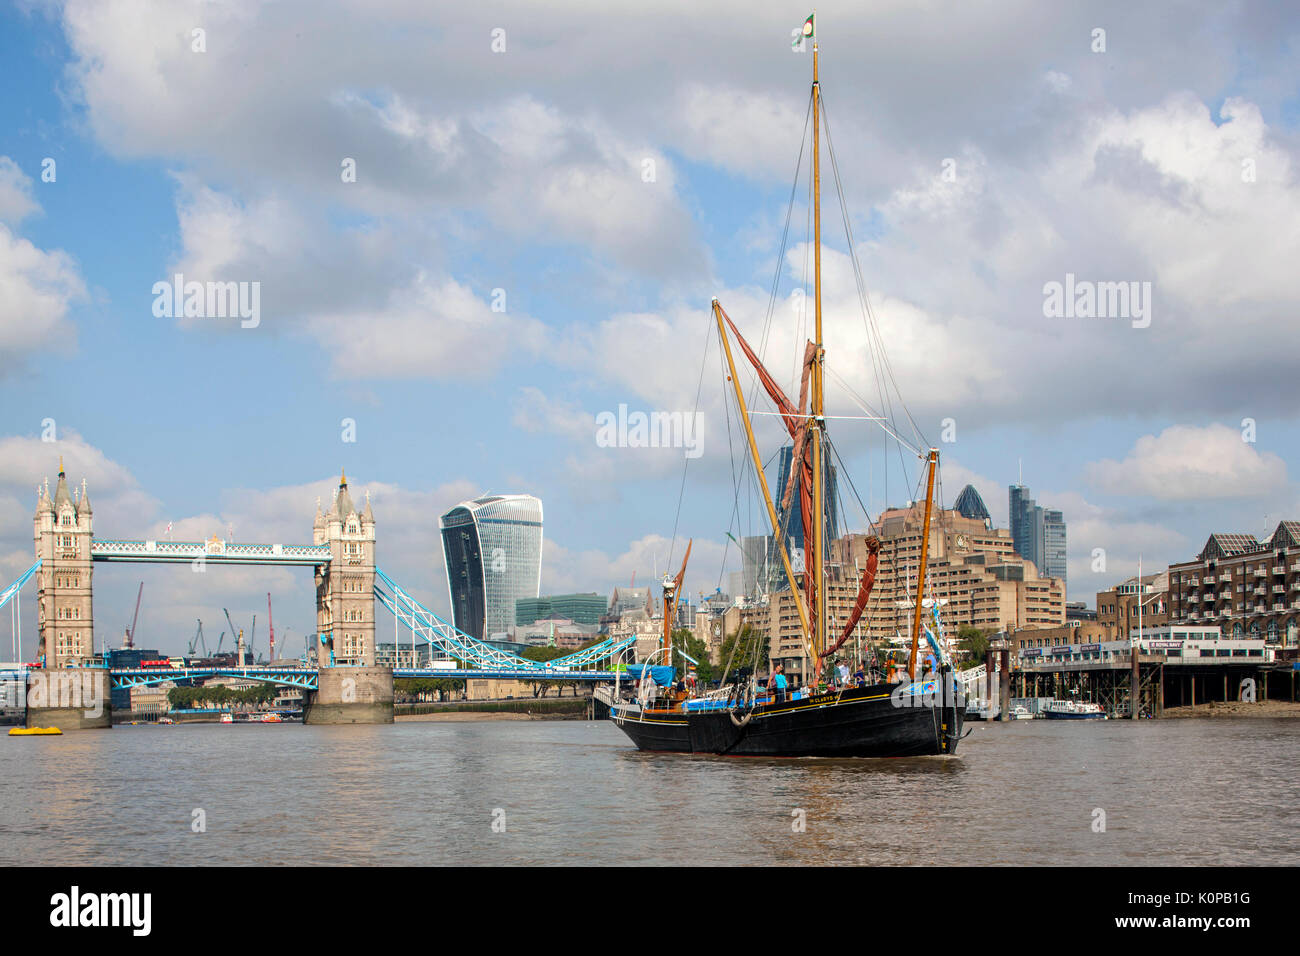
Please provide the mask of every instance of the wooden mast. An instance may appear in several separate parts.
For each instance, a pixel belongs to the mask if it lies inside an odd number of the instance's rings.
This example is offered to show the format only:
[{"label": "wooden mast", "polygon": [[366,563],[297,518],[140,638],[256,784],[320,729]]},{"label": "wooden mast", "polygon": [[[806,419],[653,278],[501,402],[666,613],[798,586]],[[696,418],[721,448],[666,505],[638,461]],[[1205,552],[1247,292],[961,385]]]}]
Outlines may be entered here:
[{"label": "wooden mast", "polygon": [[724,324],[721,308],[716,297],[711,301],[728,366],[729,376],[733,386],[740,413],[741,420],[744,425],[753,461],[773,532],[774,545],[780,556],[798,615],[806,647],[811,650],[809,620],[796,581],[783,540],[780,526],[769,490],[747,409]]},{"label": "wooden mast", "polygon": [[[821,264],[820,179],[820,153],[819,130],[820,98],[816,23],[814,19],[813,52],[812,121],[814,141],[813,160],[814,212],[815,353],[811,374],[812,383],[811,414],[807,427],[811,429],[813,486],[812,493],[814,514],[812,542],[805,542],[806,560],[809,546],[812,554],[811,570],[815,589],[813,616],[811,683],[817,683],[820,678],[821,653],[826,644],[826,603],[823,548],[825,533],[824,519],[823,440],[824,418]],[[809,682],[809,675],[804,675],[805,682]]]},{"label": "wooden mast", "polygon": [[925,587],[930,527],[931,523],[933,491],[938,452],[937,448],[930,448],[928,458],[928,475],[919,568],[915,601],[913,638],[910,652],[908,672],[914,682],[917,677],[917,667],[919,640],[921,629],[922,605]]}]

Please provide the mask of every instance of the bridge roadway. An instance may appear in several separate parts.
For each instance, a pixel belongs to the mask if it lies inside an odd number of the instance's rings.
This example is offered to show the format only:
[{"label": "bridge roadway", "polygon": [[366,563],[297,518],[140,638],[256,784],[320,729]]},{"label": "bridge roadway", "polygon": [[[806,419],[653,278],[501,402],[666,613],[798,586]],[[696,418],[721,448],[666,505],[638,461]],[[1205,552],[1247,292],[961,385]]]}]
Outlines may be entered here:
[{"label": "bridge roadway", "polygon": [[[318,668],[264,667],[251,665],[244,667],[143,668],[120,668],[109,671],[113,688],[126,688],[152,685],[176,680],[203,679],[219,676],[238,677],[313,690],[318,689]],[[508,679],[540,681],[576,680],[598,682],[616,680],[616,672],[599,670],[489,669],[400,668],[394,668],[394,679],[424,678],[443,679]],[[340,667],[335,670],[345,671],[347,667]]]}]

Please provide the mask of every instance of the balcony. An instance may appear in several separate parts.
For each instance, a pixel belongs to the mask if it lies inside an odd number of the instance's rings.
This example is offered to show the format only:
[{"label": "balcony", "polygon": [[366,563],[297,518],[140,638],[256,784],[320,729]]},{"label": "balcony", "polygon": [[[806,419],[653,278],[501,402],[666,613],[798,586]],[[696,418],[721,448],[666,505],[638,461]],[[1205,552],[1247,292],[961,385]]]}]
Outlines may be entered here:
[{"label": "balcony", "polygon": [[1199,603],[1200,597],[1195,594],[1190,594],[1187,599],[1188,603]]},{"label": "balcony", "polygon": [[1294,573],[1300,572],[1300,561],[1298,561],[1289,566],[1289,570]]},{"label": "balcony", "polygon": [[1286,573],[1286,565],[1274,565],[1272,569],[1272,573],[1276,575],[1281,575]]},{"label": "balcony", "polygon": [[1199,586],[1200,582],[1199,577],[1190,577],[1189,584],[1194,587]]},{"label": "balcony", "polygon": [[1272,592],[1275,594],[1281,594],[1285,593],[1286,589],[1284,585],[1274,585],[1272,588]]},{"label": "balcony", "polygon": [[1232,574],[1229,572],[1224,572],[1219,575],[1218,581],[1223,582],[1230,582],[1232,579]]},{"label": "balcony", "polygon": [[1262,596],[1267,593],[1267,588],[1264,586],[1258,586],[1253,589],[1252,593],[1255,595]]},{"label": "balcony", "polygon": [[1251,573],[1256,577],[1263,577],[1267,573],[1263,567],[1255,567]]},{"label": "balcony", "polygon": [[1286,603],[1279,602],[1272,605],[1273,610],[1278,612],[1286,610]]}]

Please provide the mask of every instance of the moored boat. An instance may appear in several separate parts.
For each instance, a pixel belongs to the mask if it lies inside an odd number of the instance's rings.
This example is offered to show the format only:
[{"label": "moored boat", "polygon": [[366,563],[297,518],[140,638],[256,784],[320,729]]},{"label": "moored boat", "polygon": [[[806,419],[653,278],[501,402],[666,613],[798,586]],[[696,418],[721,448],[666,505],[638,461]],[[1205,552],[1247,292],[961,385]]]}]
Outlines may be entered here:
[{"label": "moored boat", "polygon": [[1048,703],[1043,710],[1047,719],[1106,719],[1107,715],[1101,706],[1094,703],[1071,700],[1055,700]]},{"label": "moored boat", "polygon": [[57,727],[36,727],[24,728],[14,727],[9,730],[8,736],[35,736],[62,735],[62,730]]}]

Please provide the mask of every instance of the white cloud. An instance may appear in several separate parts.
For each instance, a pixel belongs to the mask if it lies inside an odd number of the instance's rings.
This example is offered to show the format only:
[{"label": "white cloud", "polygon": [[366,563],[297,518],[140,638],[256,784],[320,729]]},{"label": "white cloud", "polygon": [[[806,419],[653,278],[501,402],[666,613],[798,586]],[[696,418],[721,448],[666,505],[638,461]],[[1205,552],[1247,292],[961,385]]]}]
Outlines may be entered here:
[{"label": "white cloud", "polygon": [[[542,587],[542,594],[568,593],[594,590],[609,595],[614,587],[631,585],[634,573],[637,586],[651,585],[660,600],[659,586],[662,576],[670,571],[675,574],[680,567],[687,543],[685,536],[674,543],[662,535],[650,534],[629,542],[621,553],[611,554],[599,549],[571,550],[549,539],[545,545]],[[717,585],[726,544],[698,537],[693,543],[683,589],[697,602],[700,595],[712,593]],[[734,546],[730,549],[729,563],[737,563],[739,559]],[[721,587],[726,590],[727,582],[724,576]]]},{"label": "white cloud", "polygon": [[32,194],[32,181],[9,156],[0,156],[0,221],[15,224],[40,208]]},{"label": "white cloud", "polygon": [[1169,426],[1158,435],[1140,437],[1123,461],[1107,459],[1091,463],[1086,472],[1088,481],[1103,491],[1118,495],[1142,495],[1164,501],[1182,501],[1266,496],[1280,492],[1287,484],[1286,464],[1276,453],[1258,450],[1254,444],[1244,441],[1241,430],[1215,424],[1202,427],[1182,425]]},{"label": "white cloud", "polygon": [[76,330],[66,318],[71,305],[85,297],[86,291],[77,266],[71,256],[61,250],[46,251],[14,233],[6,223],[14,224],[40,208],[31,195],[31,181],[8,156],[0,156],[0,377],[20,366],[30,353],[56,347],[71,351],[76,345]]}]

